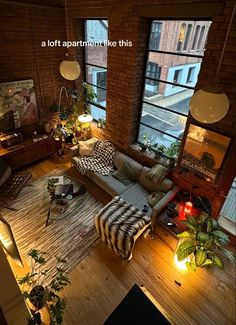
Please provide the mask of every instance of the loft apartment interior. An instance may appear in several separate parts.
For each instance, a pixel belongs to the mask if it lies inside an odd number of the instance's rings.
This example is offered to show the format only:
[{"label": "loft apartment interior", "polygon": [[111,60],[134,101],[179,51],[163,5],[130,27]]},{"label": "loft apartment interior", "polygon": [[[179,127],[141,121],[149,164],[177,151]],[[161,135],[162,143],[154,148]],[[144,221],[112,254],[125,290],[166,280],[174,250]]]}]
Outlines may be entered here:
[{"label": "loft apartment interior", "polygon": [[121,1],[115,0],[0,0],[0,266],[0,325],[43,324],[93,325],[106,324],[176,324],[227,325],[236,323],[235,267],[236,121],[235,0],[184,0],[180,1],[160,0]]}]

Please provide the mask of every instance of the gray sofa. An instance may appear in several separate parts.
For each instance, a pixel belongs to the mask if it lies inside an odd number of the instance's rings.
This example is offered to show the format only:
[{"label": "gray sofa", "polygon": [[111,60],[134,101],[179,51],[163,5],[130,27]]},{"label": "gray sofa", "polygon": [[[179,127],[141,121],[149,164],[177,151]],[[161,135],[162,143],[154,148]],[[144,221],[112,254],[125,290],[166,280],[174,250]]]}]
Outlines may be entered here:
[{"label": "gray sofa", "polygon": [[[112,176],[112,173],[106,176],[100,174],[96,172],[92,172],[90,171],[86,172],[86,176],[90,178],[94,182],[113,197],[118,195],[119,196],[128,202],[132,203],[135,206],[142,210],[145,204],[148,206],[148,210],[147,214],[151,216],[152,224],[153,226],[155,223],[157,218],[161,211],[175,195],[179,189],[170,179],[166,178],[160,183],[154,182],[146,177],[145,174],[149,168],[142,165],[138,162],[124,154],[118,151],[117,151],[114,157],[113,165],[117,169],[121,168],[124,163],[127,162],[136,170],[139,175],[137,182],[133,182],[126,186],[121,182]],[[166,193],[164,197],[152,208],[148,205],[147,198],[149,194],[157,191],[161,191]],[[70,149],[70,153],[72,164],[77,165],[78,157],[78,146],[75,146]]]}]

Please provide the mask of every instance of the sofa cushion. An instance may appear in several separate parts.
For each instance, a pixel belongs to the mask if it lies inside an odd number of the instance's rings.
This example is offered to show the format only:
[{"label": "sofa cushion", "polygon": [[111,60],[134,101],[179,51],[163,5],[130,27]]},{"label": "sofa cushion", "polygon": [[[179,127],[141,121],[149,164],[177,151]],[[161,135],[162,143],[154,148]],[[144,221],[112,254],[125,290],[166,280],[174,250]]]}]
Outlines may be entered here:
[{"label": "sofa cushion", "polygon": [[82,156],[93,156],[94,154],[94,144],[99,140],[95,138],[91,138],[91,139],[84,141],[80,141],[78,142],[79,154]]},{"label": "sofa cushion", "polygon": [[112,177],[114,177],[115,178],[126,186],[130,184],[131,182],[132,184],[132,180],[122,173],[123,172],[119,169],[120,170],[115,171],[112,173]]},{"label": "sofa cushion", "polygon": [[122,167],[125,162],[128,163],[139,176],[142,169],[142,165],[133,159],[122,153],[117,151],[114,157],[113,162],[114,166],[118,169]]},{"label": "sofa cushion", "polygon": [[96,172],[87,172],[86,175],[88,174],[88,175],[92,180],[93,181],[107,192],[112,196],[120,195],[122,193],[126,190],[128,186],[126,186],[122,183],[110,175],[103,175]]},{"label": "sofa cushion", "polygon": [[151,215],[152,210],[149,206],[147,202],[148,192],[145,188],[138,183],[134,183],[126,189],[120,196],[126,201],[130,203],[135,206],[141,210],[142,210],[144,206],[145,204],[148,208],[148,210],[146,214]]},{"label": "sofa cushion", "polygon": [[146,172],[146,176],[150,179],[155,182],[162,182],[167,174],[168,174],[169,170],[168,168],[162,165],[158,164],[157,164],[151,168],[151,169]]},{"label": "sofa cushion", "polygon": [[146,174],[149,169],[148,167],[143,167],[139,179],[139,183],[147,190],[151,192],[155,192],[159,191],[166,192],[172,188],[173,187],[173,183],[170,179],[166,178],[161,182],[154,182],[146,176]]},{"label": "sofa cushion", "polygon": [[150,194],[149,193],[147,200],[150,206],[153,207],[165,196],[165,193],[164,192],[156,191],[158,192],[154,192]]}]

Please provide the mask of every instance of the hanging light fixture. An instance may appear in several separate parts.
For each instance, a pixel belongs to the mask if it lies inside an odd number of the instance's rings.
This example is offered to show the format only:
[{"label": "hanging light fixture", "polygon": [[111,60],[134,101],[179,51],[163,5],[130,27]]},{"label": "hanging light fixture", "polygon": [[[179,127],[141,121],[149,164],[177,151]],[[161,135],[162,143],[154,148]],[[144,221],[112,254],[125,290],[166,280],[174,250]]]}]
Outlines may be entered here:
[{"label": "hanging light fixture", "polygon": [[217,82],[221,64],[222,62],[226,46],[234,15],[236,4],[234,6],[226,36],[222,51],[217,70],[215,79],[213,84],[209,86],[203,88],[195,92],[190,102],[190,112],[194,119],[202,123],[212,124],[219,121],[224,118],[228,111],[229,107],[229,101],[226,95],[221,88],[217,87]]},{"label": "hanging light fixture", "polygon": [[[81,69],[79,63],[68,53],[65,54],[65,59],[61,62],[60,67],[59,69],[61,74],[65,79],[70,80],[76,80],[79,76],[81,72]],[[67,42],[69,39],[69,27],[67,5],[67,0],[65,0],[65,8],[66,24]]]}]

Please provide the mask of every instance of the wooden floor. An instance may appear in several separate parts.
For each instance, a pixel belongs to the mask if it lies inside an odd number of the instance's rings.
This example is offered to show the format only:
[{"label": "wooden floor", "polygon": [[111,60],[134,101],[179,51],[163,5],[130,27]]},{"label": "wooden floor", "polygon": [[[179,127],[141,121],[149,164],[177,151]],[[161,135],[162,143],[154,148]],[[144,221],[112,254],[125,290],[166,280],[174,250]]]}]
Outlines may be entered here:
[{"label": "wooden floor", "polygon": [[[202,269],[192,273],[178,270],[175,265],[173,259],[176,242],[175,238],[161,228],[157,228],[160,238],[156,240],[141,237],[136,243],[131,263],[125,263],[101,242],[70,274],[71,285],[64,290],[68,305],[63,324],[70,325],[97,325],[102,324],[131,288],[134,283],[143,284],[168,313],[175,324],[224,325],[235,324],[235,267],[227,264],[224,271],[215,268],[207,269]],[[71,167],[68,160],[55,157],[30,167],[34,179],[47,172],[59,166]],[[102,202],[107,203],[111,197],[84,177],[80,178],[86,182],[88,190]],[[75,175],[73,167],[70,172]]]}]

